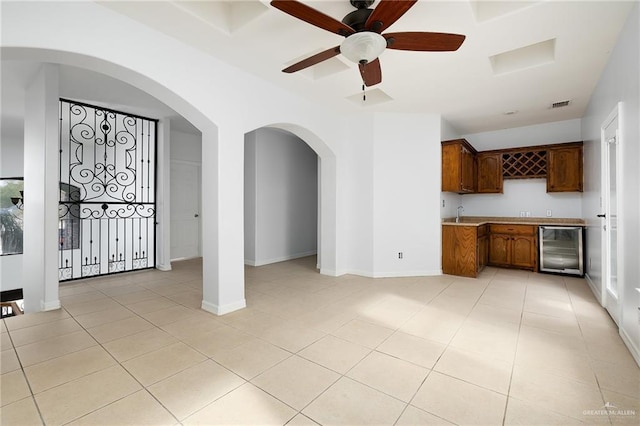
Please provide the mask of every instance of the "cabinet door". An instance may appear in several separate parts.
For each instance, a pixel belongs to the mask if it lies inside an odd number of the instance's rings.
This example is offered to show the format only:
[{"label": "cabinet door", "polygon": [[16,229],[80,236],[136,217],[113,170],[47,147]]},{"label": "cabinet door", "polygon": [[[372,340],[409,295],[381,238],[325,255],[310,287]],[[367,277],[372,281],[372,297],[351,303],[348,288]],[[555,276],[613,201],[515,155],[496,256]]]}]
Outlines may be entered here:
[{"label": "cabinet door", "polygon": [[442,225],[442,267],[445,274],[473,277],[477,276],[478,263],[477,254],[477,227],[473,226]]},{"label": "cabinet door", "polygon": [[475,156],[473,152],[472,152],[464,146],[461,146],[461,158],[462,162],[461,177],[461,190],[464,192],[475,192]]},{"label": "cabinet door", "polygon": [[512,244],[511,263],[514,267],[530,268],[535,268],[536,256],[535,237],[531,236],[525,236],[517,235],[512,237],[511,246]]},{"label": "cabinet door", "polygon": [[511,236],[502,234],[491,234],[489,238],[489,264],[496,265],[503,265],[507,266],[511,264]]},{"label": "cabinet door", "polygon": [[583,163],[582,146],[563,148],[549,149],[547,155],[547,192],[583,192]]},{"label": "cabinet door", "polygon": [[502,154],[487,154],[479,153],[477,156],[477,167],[478,171],[477,176],[477,193],[503,193]]},{"label": "cabinet door", "polygon": [[489,251],[489,240],[486,235],[478,238],[478,270],[482,270],[488,263]]},{"label": "cabinet door", "polygon": [[461,192],[461,152],[459,144],[450,144],[446,145],[442,145],[442,165],[441,163],[442,171],[441,190],[444,192]]}]

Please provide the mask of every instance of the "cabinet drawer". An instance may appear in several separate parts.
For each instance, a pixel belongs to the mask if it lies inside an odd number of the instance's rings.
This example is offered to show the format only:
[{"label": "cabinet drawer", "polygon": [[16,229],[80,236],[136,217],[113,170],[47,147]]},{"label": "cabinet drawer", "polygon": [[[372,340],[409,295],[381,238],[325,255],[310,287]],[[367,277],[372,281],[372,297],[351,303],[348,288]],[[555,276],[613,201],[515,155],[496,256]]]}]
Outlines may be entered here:
[{"label": "cabinet drawer", "polygon": [[477,234],[478,238],[482,237],[488,234],[488,225],[484,224],[486,225],[482,225],[478,226],[478,232]]},{"label": "cabinet drawer", "polygon": [[497,224],[490,224],[490,232],[493,234],[500,234],[523,235],[535,235],[536,229],[535,231],[536,225],[519,225]]}]

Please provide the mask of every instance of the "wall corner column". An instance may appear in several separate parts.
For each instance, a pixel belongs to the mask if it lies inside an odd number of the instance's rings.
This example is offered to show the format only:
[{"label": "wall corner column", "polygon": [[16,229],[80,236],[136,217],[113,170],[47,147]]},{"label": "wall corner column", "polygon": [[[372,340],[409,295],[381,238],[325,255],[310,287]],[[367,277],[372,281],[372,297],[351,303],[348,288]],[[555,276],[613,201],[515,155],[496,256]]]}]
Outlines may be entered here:
[{"label": "wall corner column", "polygon": [[25,312],[35,312],[60,308],[58,272],[58,217],[59,175],[59,66],[51,64],[44,64],[26,90],[25,104],[24,153],[24,192],[25,196],[24,221],[23,288]]},{"label": "wall corner column", "polygon": [[203,294],[202,309],[217,315],[223,315],[246,307],[244,287],[244,132],[235,126],[220,128],[213,127],[202,130],[202,243],[203,265]]},{"label": "wall corner column", "polygon": [[158,121],[157,158],[156,205],[156,215],[157,257],[156,268],[162,271],[169,271],[172,269],[171,264],[170,219],[171,221],[170,186],[170,145],[171,141],[170,124],[168,118]]}]

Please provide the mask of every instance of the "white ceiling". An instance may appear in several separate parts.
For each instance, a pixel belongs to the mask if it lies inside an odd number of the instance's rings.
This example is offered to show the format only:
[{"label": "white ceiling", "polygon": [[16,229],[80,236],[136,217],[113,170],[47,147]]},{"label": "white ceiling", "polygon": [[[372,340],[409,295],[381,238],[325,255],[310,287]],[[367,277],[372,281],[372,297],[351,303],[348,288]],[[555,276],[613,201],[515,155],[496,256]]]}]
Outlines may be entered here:
[{"label": "white ceiling", "polygon": [[[388,50],[381,55],[383,82],[367,90],[367,102],[362,102],[361,81],[356,65],[339,56],[295,74],[283,74],[281,69],[303,58],[339,44],[343,38],[302,22],[271,7],[268,0],[240,0],[236,1],[183,1],[161,2],[136,1],[100,2],[105,6],[192,45],[274,83],[339,111],[357,110],[391,112],[440,113],[463,134],[502,129],[582,117],[592,92],[634,1],[592,1],[435,1],[421,0],[387,31],[433,31],[465,34],[468,38],[457,52],[412,52]],[[63,65],[61,72],[61,96],[155,118],[170,118],[174,129],[194,133],[198,131],[171,109],[140,90],[103,75]],[[2,60],[2,121],[5,126],[22,116],[23,88],[34,74],[38,64]],[[353,10],[348,0],[305,1],[308,5],[338,19]],[[566,108],[550,109],[551,102],[572,100]],[[528,48],[503,55],[499,54],[524,47]]]},{"label": "white ceiling", "polygon": [[[361,81],[357,66],[340,55],[306,70],[293,74],[283,74],[281,69],[301,59],[340,44],[343,38],[300,21],[270,6],[268,0],[216,1],[177,1],[164,2],[108,1],[101,4],[272,82],[339,111],[353,109],[388,112],[440,113],[463,134],[494,130],[582,117],[590,97],[634,1],[486,1],[460,0],[440,1],[420,0],[386,32],[413,31],[451,32],[467,35],[466,40],[457,52],[415,52],[388,50],[381,55],[383,82],[368,89],[367,102],[362,102]],[[303,2],[339,20],[353,9],[348,0],[307,1]],[[551,109],[551,103],[571,99],[568,107]]]}]

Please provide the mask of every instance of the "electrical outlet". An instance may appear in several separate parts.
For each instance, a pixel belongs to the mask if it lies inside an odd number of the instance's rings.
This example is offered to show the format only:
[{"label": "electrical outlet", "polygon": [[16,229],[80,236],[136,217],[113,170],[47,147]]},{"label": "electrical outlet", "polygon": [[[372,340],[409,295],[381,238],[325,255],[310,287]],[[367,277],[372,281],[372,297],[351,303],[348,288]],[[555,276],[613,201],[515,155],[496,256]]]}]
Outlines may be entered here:
[{"label": "electrical outlet", "polygon": [[546,216],[548,217],[552,217],[552,211],[551,209],[547,209],[546,212]]},{"label": "electrical outlet", "polygon": [[520,211],[520,217],[525,217],[525,212],[524,211]]},{"label": "electrical outlet", "polygon": [[526,211],[526,217],[530,217],[531,215],[532,214],[528,211]]},{"label": "electrical outlet", "polygon": [[401,259],[403,259],[403,252],[399,252],[398,254],[398,258]]}]

